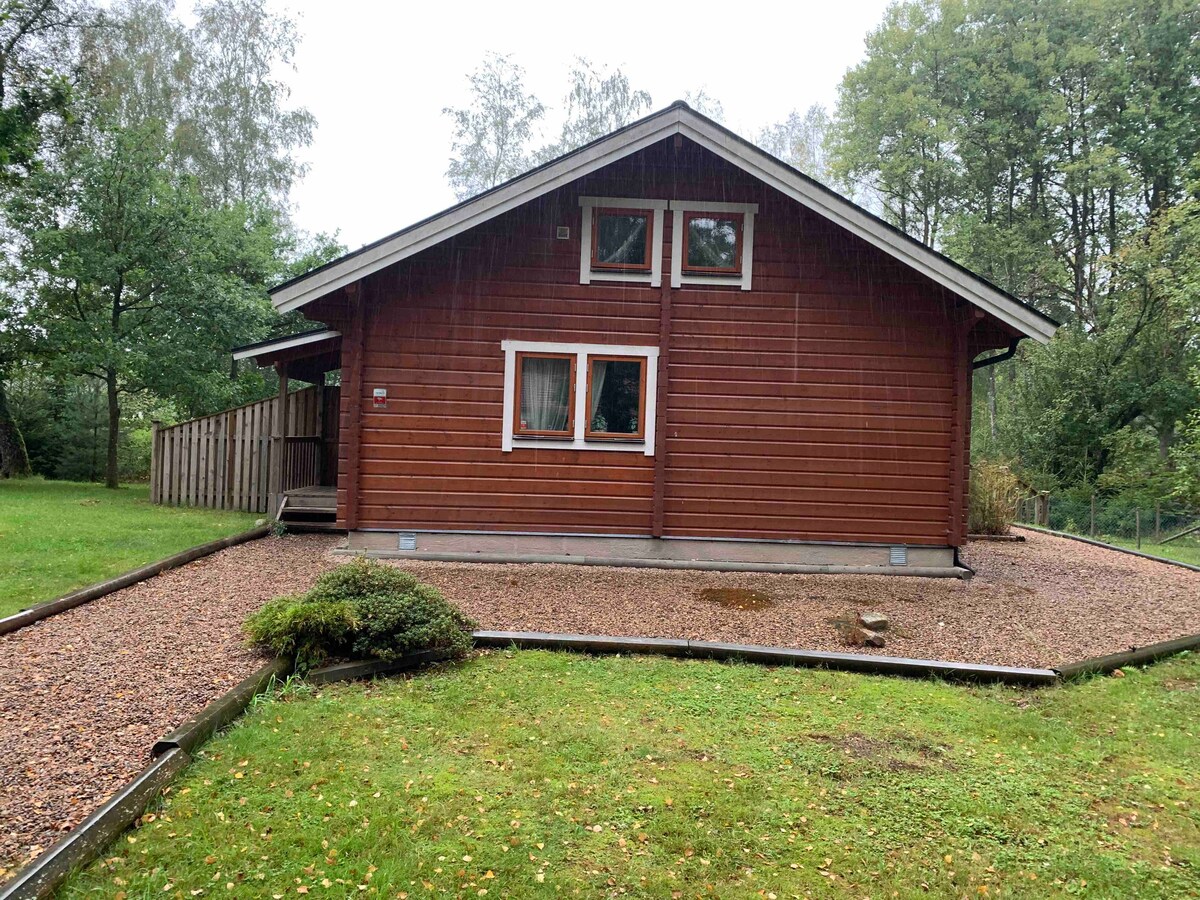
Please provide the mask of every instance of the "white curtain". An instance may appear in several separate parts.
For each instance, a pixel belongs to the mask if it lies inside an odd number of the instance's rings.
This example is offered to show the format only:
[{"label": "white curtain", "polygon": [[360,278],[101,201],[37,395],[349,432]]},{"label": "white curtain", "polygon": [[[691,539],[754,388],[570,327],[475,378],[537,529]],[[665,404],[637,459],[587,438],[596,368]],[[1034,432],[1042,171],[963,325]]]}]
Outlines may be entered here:
[{"label": "white curtain", "polygon": [[569,416],[571,362],[566,359],[527,357],[522,359],[521,392],[521,419],[525,428],[535,431],[562,431],[566,429]]},{"label": "white curtain", "polygon": [[593,360],[591,378],[591,397],[589,415],[589,426],[596,431],[596,419],[600,400],[607,372],[608,364],[606,360]]}]

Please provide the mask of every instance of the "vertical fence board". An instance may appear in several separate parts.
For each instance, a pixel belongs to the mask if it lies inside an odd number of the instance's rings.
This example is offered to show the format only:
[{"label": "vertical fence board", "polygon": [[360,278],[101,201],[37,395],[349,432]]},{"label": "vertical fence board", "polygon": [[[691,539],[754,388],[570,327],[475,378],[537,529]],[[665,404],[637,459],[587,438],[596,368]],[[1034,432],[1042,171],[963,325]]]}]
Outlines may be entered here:
[{"label": "vertical fence board", "polygon": [[313,386],[288,394],[288,432],[281,447],[274,448],[272,438],[274,424],[281,411],[279,398],[275,397],[167,427],[159,427],[152,442],[151,493],[152,502],[167,505],[266,512],[270,486],[268,482],[273,453],[281,452],[286,490],[320,483],[325,446],[330,436],[323,433],[329,420],[327,405],[335,389]]}]

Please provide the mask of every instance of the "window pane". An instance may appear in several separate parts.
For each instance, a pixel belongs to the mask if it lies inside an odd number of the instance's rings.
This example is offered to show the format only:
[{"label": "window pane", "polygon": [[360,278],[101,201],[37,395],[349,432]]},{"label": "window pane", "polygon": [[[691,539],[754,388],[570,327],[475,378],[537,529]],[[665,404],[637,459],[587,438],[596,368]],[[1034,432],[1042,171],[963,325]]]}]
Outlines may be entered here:
[{"label": "window pane", "polygon": [[642,389],[642,365],[640,361],[592,359],[589,422],[589,431],[597,433],[635,435],[640,434],[642,430],[640,421]]},{"label": "window pane", "polygon": [[737,269],[739,264],[738,245],[739,222],[735,219],[710,216],[696,216],[688,219],[688,243],[687,266],[701,268]]},{"label": "window pane", "polygon": [[648,217],[642,214],[608,213],[600,212],[596,218],[596,233],[595,262],[606,265],[635,266],[641,267],[647,265],[647,239]]},{"label": "window pane", "polygon": [[547,358],[524,356],[521,362],[520,430],[540,432],[566,432],[570,418],[571,376],[571,360],[566,358]]}]

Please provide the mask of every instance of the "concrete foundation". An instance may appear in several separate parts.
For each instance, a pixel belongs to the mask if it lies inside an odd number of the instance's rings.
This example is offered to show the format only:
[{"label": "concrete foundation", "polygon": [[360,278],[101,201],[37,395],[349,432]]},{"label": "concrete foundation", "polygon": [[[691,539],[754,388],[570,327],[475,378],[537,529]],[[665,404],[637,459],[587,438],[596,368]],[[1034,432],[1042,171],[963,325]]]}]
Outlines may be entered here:
[{"label": "concrete foundation", "polygon": [[968,577],[970,571],[955,565],[954,550],[950,547],[692,539],[666,539],[607,536],[426,532],[358,531],[350,532],[345,552],[375,557],[487,562],[530,562],[745,571],[846,574],[889,574],[934,577]]}]

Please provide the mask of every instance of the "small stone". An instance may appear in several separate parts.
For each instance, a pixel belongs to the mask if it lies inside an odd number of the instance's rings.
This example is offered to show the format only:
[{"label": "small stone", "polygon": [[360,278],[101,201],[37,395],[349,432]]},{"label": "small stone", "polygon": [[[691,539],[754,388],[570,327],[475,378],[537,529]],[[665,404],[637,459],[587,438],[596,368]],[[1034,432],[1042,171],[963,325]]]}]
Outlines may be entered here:
[{"label": "small stone", "polygon": [[853,626],[844,629],[842,633],[845,641],[849,646],[858,647],[867,646],[877,648],[884,646],[884,637],[877,632],[864,628]]},{"label": "small stone", "polygon": [[887,616],[878,612],[862,612],[858,614],[858,622],[865,628],[874,631],[883,631],[888,629],[889,625],[889,620]]}]

